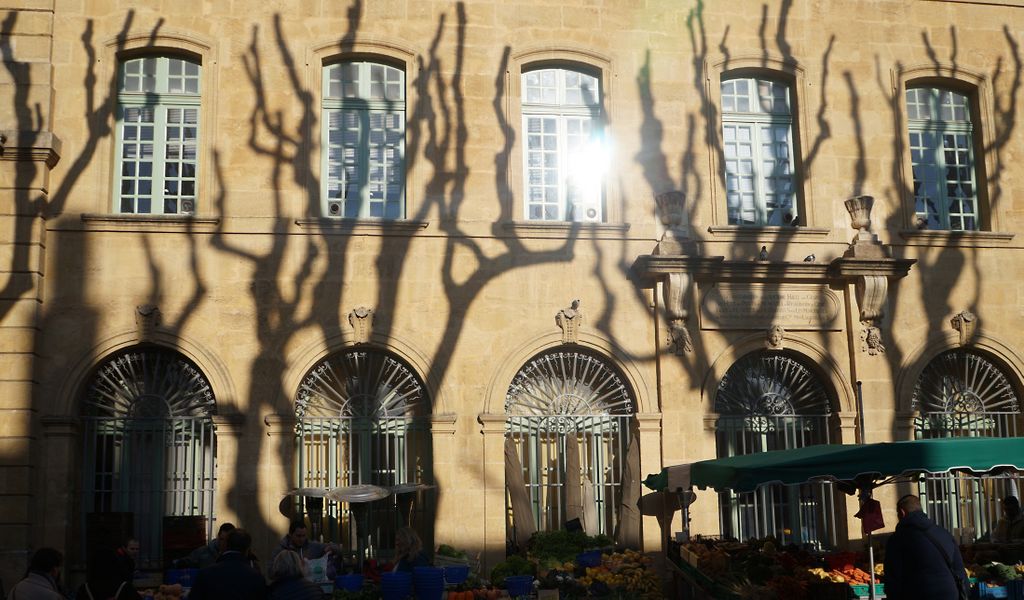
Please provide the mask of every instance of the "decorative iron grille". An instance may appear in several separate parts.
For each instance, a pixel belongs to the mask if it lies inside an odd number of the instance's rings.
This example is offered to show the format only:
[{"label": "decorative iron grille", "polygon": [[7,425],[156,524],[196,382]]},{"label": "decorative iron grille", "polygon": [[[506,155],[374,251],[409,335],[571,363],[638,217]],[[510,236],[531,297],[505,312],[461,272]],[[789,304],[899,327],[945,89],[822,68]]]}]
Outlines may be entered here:
[{"label": "decorative iron grille", "polygon": [[108,359],[97,368],[83,401],[83,529],[90,513],[132,513],[136,536],[140,543],[139,568],[158,569],[163,567],[163,518],[169,516],[202,516],[206,518],[207,535],[212,536],[215,521],[214,498],[216,479],[215,433],[211,417],[215,410],[215,400],[208,381],[196,367],[175,351],[156,348],[140,348],[123,352]]},{"label": "decorative iron grille", "polygon": [[[296,400],[297,469],[300,487],[331,488],[359,484],[390,486],[408,483],[432,483],[432,445],[429,416],[429,401],[422,381],[407,365],[389,353],[373,349],[355,349],[336,353],[314,366],[302,381]],[[413,498],[393,496],[370,504],[349,504],[326,500],[323,507],[325,536],[348,547],[365,549],[367,556],[388,558],[393,550],[394,532],[398,527],[418,523],[426,545],[433,543],[428,528],[432,526],[430,492],[420,492]]]},{"label": "decorative iron grille", "polygon": [[[796,359],[778,352],[760,352],[744,356],[731,367],[721,381],[716,394],[715,408],[719,416],[716,424],[717,456],[726,457],[830,443],[829,418],[831,407],[829,395],[820,379]],[[793,543],[818,549],[836,546],[836,517],[832,486],[827,483],[810,483],[797,486],[768,485],[745,493],[724,492],[720,494],[720,523],[723,536],[739,538],[774,536],[785,544]]]},{"label": "decorative iron grille", "polygon": [[[540,530],[561,529],[567,519],[566,491],[569,485],[581,486],[580,495],[587,510],[592,510],[595,522],[585,524],[591,533],[611,534],[615,529],[623,476],[630,439],[634,400],[621,375],[602,358],[579,351],[552,351],[533,358],[516,373],[506,395],[507,434],[514,442],[520,459],[536,526]],[[570,473],[567,469],[567,455],[575,450],[579,473]],[[509,536],[515,524],[508,518]]]},{"label": "decorative iron grille", "polygon": [[[978,353],[957,349],[940,354],[925,367],[915,386],[912,401],[917,414],[914,420],[915,438],[920,439],[955,437],[1017,437],[1021,417],[1017,393],[1002,369],[986,357]],[[1000,500],[1007,495],[1018,495],[1021,474],[1015,471],[981,477],[959,474],[931,475],[924,477],[919,484],[919,492],[927,513],[938,523],[952,532],[956,538],[968,543],[981,539],[992,531],[1001,514]]]}]

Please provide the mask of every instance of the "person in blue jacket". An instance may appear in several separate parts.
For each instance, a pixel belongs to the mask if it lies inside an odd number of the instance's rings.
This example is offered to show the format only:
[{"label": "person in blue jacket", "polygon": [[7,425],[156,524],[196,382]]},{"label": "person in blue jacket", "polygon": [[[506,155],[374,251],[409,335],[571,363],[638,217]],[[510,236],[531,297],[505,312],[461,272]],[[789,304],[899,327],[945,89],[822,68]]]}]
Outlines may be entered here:
[{"label": "person in blue jacket", "polygon": [[950,533],[931,520],[922,510],[920,499],[914,495],[905,495],[897,503],[898,524],[886,544],[884,567],[885,596],[889,600],[958,600],[960,596],[959,585],[967,580],[960,550]]}]

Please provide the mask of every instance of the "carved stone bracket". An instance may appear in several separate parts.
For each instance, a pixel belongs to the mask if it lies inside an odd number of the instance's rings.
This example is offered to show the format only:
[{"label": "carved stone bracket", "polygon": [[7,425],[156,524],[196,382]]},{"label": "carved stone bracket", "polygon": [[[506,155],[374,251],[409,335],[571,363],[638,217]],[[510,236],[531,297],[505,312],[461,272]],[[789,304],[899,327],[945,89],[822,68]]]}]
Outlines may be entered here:
[{"label": "carved stone bracket", "polygon": [[569,307],[559,310],[555,317],[556,324],[562,331],[562,344],[578,343],[578,334],[584,318],[579,299],[574,299]]},{"label": "carved stone bracket", "polygon": [[144,341],[152,340],[154,334],[161,324],[161,314],[159,309],[155,304],[138,305],[136,308],[135,320],[139,338]]},{"label": "carved stone bracket", "polygon": [[687,329],[689,314],[684,305],[685,298],[689,295],[692,279],[688,273],[680,272],[675,272],[664,275],[663,286],[663,292],[670,337],[676,355],[682,355],[693,350],[692,340]]},{"label": "carved stone bracket", "polygon": [[350,325],[353,329],[354,340],[356,344],[364,344],[370,341],[374,319],[374,310],[363,305],[352,310],[348,315],[348,320]]},{"label": "carved stone bracket", "polygon": [[968,310],[963,310],[952,317],[950,324],[953,329],[959,333],[959,346],[965,346],[971,344],[977,327],[978,320],[976,315]]}]

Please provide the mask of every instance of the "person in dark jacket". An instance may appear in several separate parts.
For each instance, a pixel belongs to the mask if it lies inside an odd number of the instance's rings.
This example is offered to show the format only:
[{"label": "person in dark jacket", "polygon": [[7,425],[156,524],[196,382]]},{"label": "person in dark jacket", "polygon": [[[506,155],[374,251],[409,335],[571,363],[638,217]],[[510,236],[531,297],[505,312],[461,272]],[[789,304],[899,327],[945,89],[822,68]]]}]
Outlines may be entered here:
[{"label": "person in dark jacket", "polygon": [[407,527],[397,529],[395,536],[395,562],[394,571],[413,572],[415,567],[424,566],[430,566],[430,562],[424,552],[421,539],[414,529]]},{"label": "person in dark jacket", "polygon": [[189,595],[190,600],[262,600],[266,598],[266,585],[262,575],[251,567],[248,558],[251,541],[250,535],[244,529],[234,529],[228,536],[225,550],[218,558],[216,564],[199,571]]},{"label": "person in dark jacket", "polygon": [[897,502],[897,514],[899,521],[894,532],[887,541],[884,566],[885,596],[890,600],[957,600],[959,596],[957,583],[939,546],[950,559],[953,570],[966,582],[966,575],[960,550],[949,532],[935,524],[922,510],[920,499],[914,495],[906,495]]},{"label": "person in dark jacket", "polygon": [[226,522],[220,526],[217,537],[206,544],[192,551],[188,557],[182,560],[181,566],[188,566],[202,569],[213,565],[221,553],[225,550],[227,537],[236,528],[234,524]]},{"label": "person in dark jacket", "polygon": [[268,600],[322,600],[324,595],[321,588],[307,579],[302,558],[295,551],[285,550],[277,554],[271,566],[270,574],[272,581],[268,591]]}]

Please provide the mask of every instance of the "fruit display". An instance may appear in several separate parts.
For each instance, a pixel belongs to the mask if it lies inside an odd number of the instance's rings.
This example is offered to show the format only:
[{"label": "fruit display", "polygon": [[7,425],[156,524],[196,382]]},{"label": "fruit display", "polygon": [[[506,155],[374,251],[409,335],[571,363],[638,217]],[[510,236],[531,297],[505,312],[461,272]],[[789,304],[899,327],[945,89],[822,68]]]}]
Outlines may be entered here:
[{"label": "fruit display", "polygon": [[183,587],[179,584],[175,584],[171,585],[160,585],[156,591],[148,590],[144,593],[144,598],[155,600],[177,600],[183,597],[184,591]]},{"label": "fruit display", "polygon": [[814,554],[793,545],[779,548],[774,538],[751,540],[744,543],[697,537],[679,547],[679,559],[690,569],[695,569],[708,579],[707,584],[715,589],[708,591],[720,597],[767,600],[775,599],[798,600],[849,596],[855,586],[870,585],[866,556],[860,553],[840,552],[822,555]]}]

